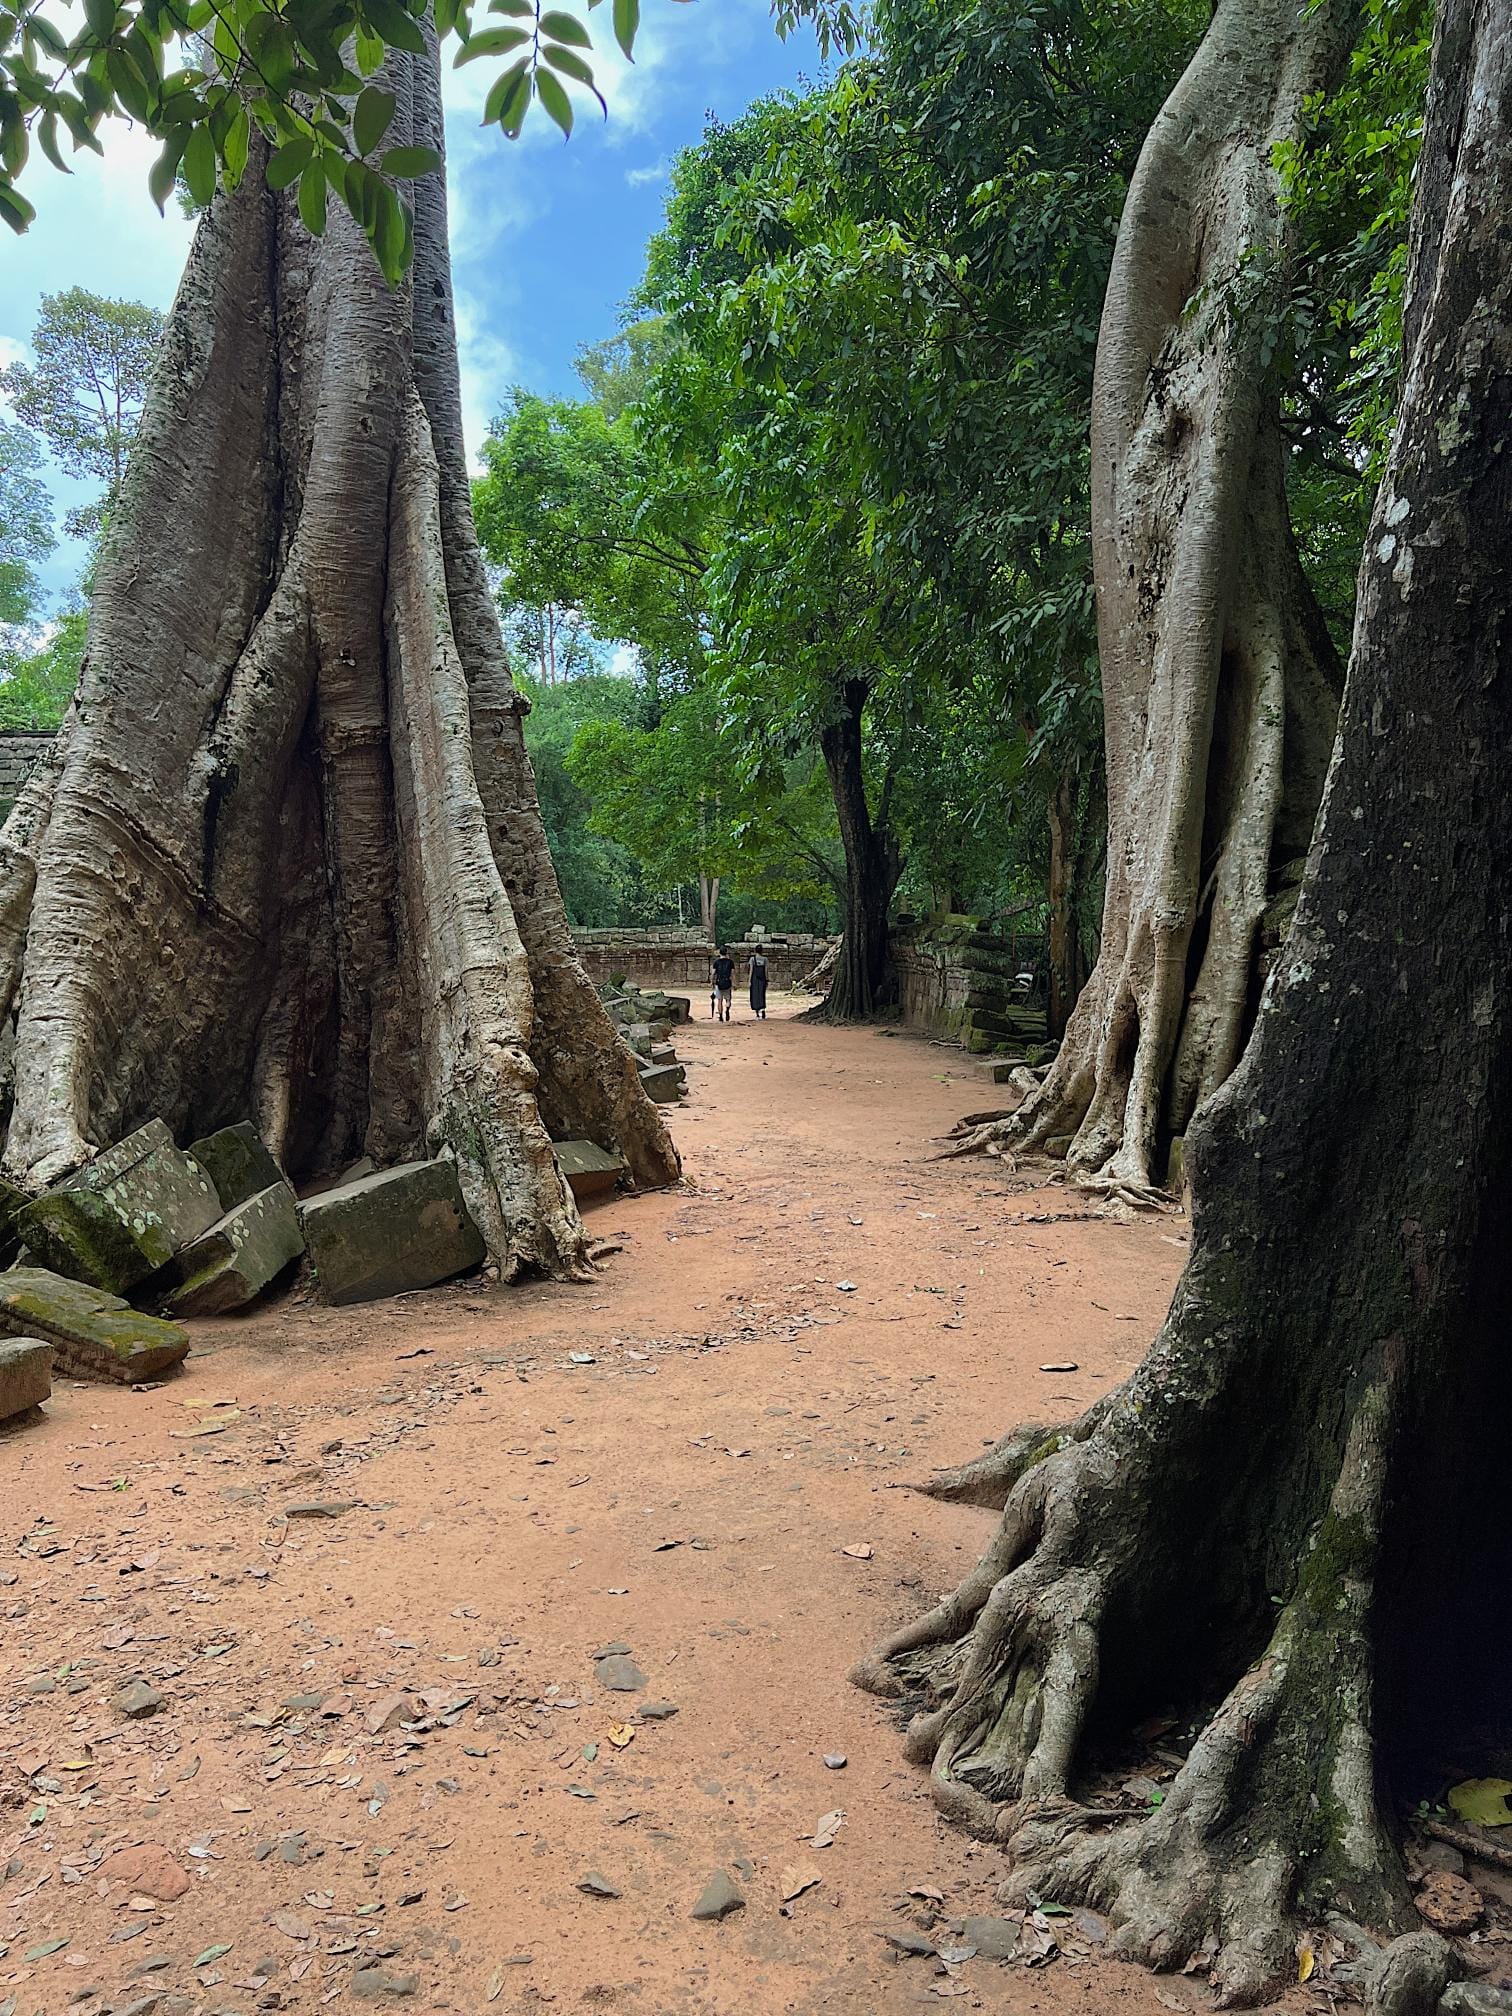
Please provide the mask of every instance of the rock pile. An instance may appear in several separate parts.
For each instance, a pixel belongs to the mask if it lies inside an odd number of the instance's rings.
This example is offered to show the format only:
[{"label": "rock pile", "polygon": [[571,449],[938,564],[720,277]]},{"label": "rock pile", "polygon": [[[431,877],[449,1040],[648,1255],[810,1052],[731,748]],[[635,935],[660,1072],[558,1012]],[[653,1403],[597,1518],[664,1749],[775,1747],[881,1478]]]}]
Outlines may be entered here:
[{"label": "rock pile", "polygon": [[691,1021],[691,1001],[687,998],[625,984],[604,986],[599,991],[622,1039],[635,1054],[644,1089],[656,1103],[675,1103],[686,1090],[685,1068],[679,1063],[671,1033],[677,1024]]},{"label": "rock pile", "polygon": [[328,1303],[358,1302],[430,1286],[481,1263],[485,1243],[466,1211],[454,1165],[441,1159],[359,1173],[301,1200],[252,1124],[241,1121],[180,1149],[163,1121],[154,1119],[36,1198],[0,1184],[0,1257],[11,1262],[0,1285],[0,1420],[24,1412],[48,1398],[52,1371],[134,1385],[183,1361],[190,1343],[179,1317],[221,1315],[249,1304],[305,1262],[312,1287]]}]

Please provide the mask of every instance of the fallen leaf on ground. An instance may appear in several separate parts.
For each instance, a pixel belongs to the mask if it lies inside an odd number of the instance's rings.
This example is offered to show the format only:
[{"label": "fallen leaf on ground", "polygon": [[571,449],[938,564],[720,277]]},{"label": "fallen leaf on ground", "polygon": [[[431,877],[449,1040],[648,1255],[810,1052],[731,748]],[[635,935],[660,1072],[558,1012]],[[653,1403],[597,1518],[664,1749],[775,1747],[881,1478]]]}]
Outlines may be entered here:
[{"label": "fallen leaf on ground", "polygon": [[858,1543],[843,1547],[839,1551],[849,1558],[861,1560],[869,1560],[873,1558],[875,1552],[871,1546],[863,1543]]},{"label": "fallen leaf on ground", "polygon": [[798,1864],[785,1867],[782,1872],[780,1881],[781,1895],[784,1902],[790,1902],[822,1882],[821,1872],[811,1864]]},{"label": "fallen leaf on ground", "polygon": [[1512,1781],[1502,1778],[1483,1778],[1463,1781],[1449,1789],[1447,1796],[1448,1804],[1460,1818],[1472,1824],[1493,1828],[1512,1824],[1512,1807],[1507,1803],[1512,1792]]},{"label": "fallen leaf on ground", "polygon": [[821,1849],[832,1845],[840,1828],[844,1824],[845,1816],[843,1809],[835,1809],[823,1815],[817,1824],[811,1845]]}]

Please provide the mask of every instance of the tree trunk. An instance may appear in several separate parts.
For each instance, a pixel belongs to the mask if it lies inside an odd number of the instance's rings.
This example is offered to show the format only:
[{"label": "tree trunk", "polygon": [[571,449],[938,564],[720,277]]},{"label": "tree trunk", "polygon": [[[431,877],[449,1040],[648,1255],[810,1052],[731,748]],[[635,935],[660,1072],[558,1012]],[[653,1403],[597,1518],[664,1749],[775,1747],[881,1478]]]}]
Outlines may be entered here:
[{"label": "tree trunk", "polygon": [[717,946],[717,921],[720,878],[699,874],[699,890],[701,926],[705,942]]},{"label": "tree trunk", "polygon": [[1075,911],[1077,844],[1077,776],[1073,768],[1058,775],[1047,806],[1049,834],[1048,913],[1048,1034],[1057,1041],[1062,1037],[1081,988],[1080,939]]},{"label": "tree trunk", "polygon": [[[460,415],[443,175],[416,184],[412,279],[391,290],[341,207],[318,242],[303,232],[290,193],[268,193],[259,156],[234,194],[218,196],[197,231],[99,569],[80,694],[59,738],[58,758],[18,806],[0,847],[0,992],[9,1038],[7,1175],[36,1188],[155,1114],[185,1137],[251,1113],[294,1175],[332,1171],[364,1151],[380,1163],[445,1152],[500,1271],[584,1272],[585,1233],[550,1151],[552,1136],[581,1135],[621,1148],[639,1182],[667,1182],[678,1170],[669,1136],[574,954],[540,819],[521,721],[472,524]],[[393,56],[394,139],[443,146],[434,44],[426,57]]]},{"label": "tree trunk", "polygon": [[867,1019],[897,999],[897,981],[890,954],[889,909],[903,864],[885,816],[873,821],[866,795],[863,760],[863,719],[868,689],[864,680],[847,680],[842,689],[842,711],[837,720],[821,729],[820,743],[836,809],[846,869],[841,942],[827,997],[811,1015],[834,1023]]},{"label": "tree trunk", "polygon": [[[1381,1932],[1417,1923],[1395,1839],[1393,1801],[1431,1797],[1508,1745],[1508,1607],[1486,1599],[1512,1571],[1512,1534],[1497,1499],[1512,1371],[1504,1332],[1512,1272],[1512,910],[1512,507],[1504,449],[1512,423],[1512,0],[1446,0],[1439,26],[1414,230],[1402,415],[1362,565],[1359,613],[1336,753],[1294,925],[1242,1065],[1205,1105],[1189,1136],[1196,1203],[1191,1257],[1162,1334],[1129,1382],[1070,1427],[1024,1430],[935,1486],[940,1495],[1003,1508],[996,1539],[962,1587],[863,1666],[867,1685],[923,1697],[909,1740],[947,1810],[1010,1846],[1016,1888],[1109,1910],[1125,1950],[1165,1967],[1204,1955],[1226,2001],[1251,2001],[1295,1977],[1297,1936],[1334,1914]],[[1098,1773],[1098,1757],[1157,1708],[1197,1731],[1158,1808],[1137,1813]],[[1422,1933],[1380,1963],[1367,1942],[1371,2008],[1428,2016],[1455,1961]]]},{"label": "tree trunk", "polygon": [[1306,98],[1336,76],[1357,27],[1356,0],[1219,0],[1208,34],[1148,136],[1125,203],[1100,329],[1092,409],[1092,513],[1109,803],[1108,865],[1100,956],[1049,1077],[1011,1121],[974,1133],[966,1146],[1035,1148],[1055,1135],[1073,1136],[1067,1160],[1083,1181],[1144,1194],[1163,1172],[1166,1145],[1236,1066],[1256,1012],[1258,926],[1278,868],[1305,853],[1324,782],[1340,683],[1338,661],[1294,547],[1285,495],[1284,453],[1261,354],[1268,316],[1258,292],[1288,253],[1272,151],[1304,130]]}]

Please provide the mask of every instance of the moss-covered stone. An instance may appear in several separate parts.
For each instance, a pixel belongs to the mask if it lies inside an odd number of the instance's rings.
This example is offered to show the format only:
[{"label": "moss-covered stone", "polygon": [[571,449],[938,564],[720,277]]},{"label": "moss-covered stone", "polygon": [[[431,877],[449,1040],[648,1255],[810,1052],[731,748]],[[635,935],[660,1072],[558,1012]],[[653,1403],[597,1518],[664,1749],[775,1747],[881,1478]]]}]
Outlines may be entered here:
[{"label": "moss-covered stone", "polygon": [[241,1121],[193,1142],[187,1152],[206,1171],[217,1193],[222,1210],[228,1213],[285,1180],[284,1173],[250,1121]]},{"label": "moss-covered stone", "polygon": [[53,1348],[48,1340],[34,1337],[16,1337],[0,1342],[0,1420],[5,1420],[40,1405],[50,1397]]},{"label": "moss-covered stone", "polygon": [[30,1253],[51,1271],[122,1295],[170,1262],[176,1253],[214,1224],[221,1213],[220,1199],[206,1172],[193,1157],[176,1148],[165,1125],[156,1119],[104,1152],[53,1190],[27,1204],[15,1217],[16,1231]]},{"label": "moss-covered stone", "polygon": [[181,1282],[164,1298],[164,1312],[174,1316],[201,1317],[222,1314],[251,1302],[303,1253],[305,1245],[293,1191],[281,1178],[254,1197],[245,1201],[176,1257]]},{"label": "moss-covered stone", "polygon": [[339,1304],[360,1302],[431,1286],[480,1263],[487,1252],[481,1235],[466,1211],[453,1163],[439,1160],[411,1163],[368,1175],[300,1202],[300,1217],[322,1300]]},{"label": "moss-covered stone", "polygon": [[52,1344],[55,1369],[74,1376],[131,1384],[152,1378],[183,1360],[190,1348],[186,1333],[176,1324],[138,1313],[117,1296],[42,1268],[27,1267],[0,1274],[0,1329],[11,1334],[42,1337]]}]

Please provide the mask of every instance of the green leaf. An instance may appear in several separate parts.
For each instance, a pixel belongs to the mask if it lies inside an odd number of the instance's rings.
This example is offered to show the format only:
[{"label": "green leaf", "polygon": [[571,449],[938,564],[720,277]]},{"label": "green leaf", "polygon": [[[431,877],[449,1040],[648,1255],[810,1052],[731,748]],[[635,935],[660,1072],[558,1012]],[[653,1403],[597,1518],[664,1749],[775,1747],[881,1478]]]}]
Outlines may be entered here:
[{"label": "green leaf", "polygon": [[243,39],[257,69],[270,88],[277,93],[285,92],[293,78],[296,64],[292,34],[286,22],[270,13],[262,12],[250,16],[243,30]]},{"label": "green leaf", "polygon": [[202,124],[193,129],[186,144],[183,156],[183,169],[192,199],[201,207],[208,205],[214,197],[216,185],[216,160],[214,146],[208,125]]},{"label": "green leaf", "polygon": [[532,30],[516,27],[502,27],[482,30],[465,43],[454,60],[454,67],[458,67],[476,57],[502,55],[532,40]]},{"label": "green leaf", "polygon": [[488,94],[483,113],[483,124],[500,122],[507,134],[518,135],[529,98],[529,66],[527,60],[521,59],[497,79]]},{"label": "green leaf", "polygon": [[359,25],[355,33],[354,52],[358,71],[363,77],[371,76],[382,66],[386,52],[385,45],[381,37]]},{"label": "green leaf", "polygon": [[65,173],[72,173],[60,153],[57,134],[57,114],[49,109],[39,123],[39,141],[45,154],[54,167]]},{"label": "green leaf", "polygon": [[574,119],[573,107],[565,89],[552,73],[544,69],[537,71],[534,81],[536,91],[544,108],[566,136],[570,135]]},{"label": "green leaf", "polygon": [[149,170],[148,181],[149,193],[161,213],[165,213],[165,206],[175,187],[178,169],[185,147],[185,136],[179,135],[169,140]]},{"label": "green leaf", "polygon": [[0,213],[10,228],[18,234],[23,233],[36,216],[34,206],[7,182],[0,181]]},{"label": "green leaf", "polygon": [[591,37],[585,27],[572,15],[558,9],[541,14],[539,25],[541,32],[556,41],[584,48],[591,47]]},{"label": "green leaf", "polygon": [[383,155],[382,166],[384,173],[397,179],[415,179],[434,173],[441,165],[441,155],[435,150],[426,146],[410,145],[390,149]]},{"label": "green leaf", "polygon": [[388,45],[417,54],[424,53],[424,38],[419,25],[397,0],[362,0],[363,10],[370,25]]},{"label": "green leaf", "polygon": [[245,107],[238,101],[220,149],[225,186],[229,189],[237,188],[246,167],[249,153],[250,127]]},{"label": "green leaf", "polygon": [[300,179],[297,200],[301,220],[312,236],[320,237],[325,229],[327,182],[323,161],[318,155],[305,170]]},{"label": "green leaf", "polygon": [[607,104],[595,84],[591,67],[577,52],[552,45],[543,50],[544,60],[558,71],[585,85],[591,91],[607,115]]},{"label": "green leaf", "polygon": [[1512,1808],[1509,1804],[1509,1797],[1512,1793],[1512,1781],[1500,1778],[1469,1779],[1453,1786],[1447,1793],[1447,1803],[1460,1818],[1474,1825],[1493,1828],[1512,1824]]},{"label": "green leaf", "polygon": [[633,58],[633,45],[640,21],[640,0],[613,0],[613,25],[616,40],[627,58]]},{"label": "green leaf", "polygon": [[364,156],[370,154],[383,138],[393,118],[397,103],[396,95],[369,84],[361,93],[356,102],[353,117],[353,133],[358,152]]},{"label": "green leaf", "polygon": [[205,1966],[222,1957],[231,1950],[234,1941],[214,1943],[202,1951],[191,1963],[196,1968]]},{"label": "green leaf", "polygon": [[266,173],[267,184],[270,189],[279,190],[286,188],[300,176],[311,159],[314,143],[308,137],[291,141],[277,150],[269,160]]},{"label": "green leaf", "polygon": [[103,43],[113,31],[117,12],[116,0],[85,0],[85,14],[90,31]]},{"label": "green leaf", "polygon": [[489,0],[488,12],[519,18],[533,18],[535,10],[530,0]]}]

